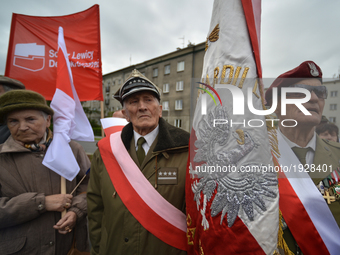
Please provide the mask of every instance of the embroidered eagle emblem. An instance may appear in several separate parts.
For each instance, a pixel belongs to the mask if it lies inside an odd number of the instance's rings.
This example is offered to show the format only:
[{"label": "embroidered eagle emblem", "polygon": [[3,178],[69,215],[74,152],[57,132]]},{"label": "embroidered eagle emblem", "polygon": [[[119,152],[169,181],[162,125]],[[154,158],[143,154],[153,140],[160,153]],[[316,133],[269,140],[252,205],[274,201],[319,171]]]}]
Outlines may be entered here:
[{"label": "embroidered eagle emblem", "polygon": [[[196,179],[191,185],[191,189],[194,195],[194,201],[196,201],[197,209],[202,214],[202,225],[205,230],[209,229],[209,224],[207,216],[210,214],[212,218],[220,215],[220,224],[222,224],[225,214],[229,228],[233,225],[239,213],[244,213],[251,222],[255,219],[255,211],[261,213],[267,210],[266,202],[275,199],[277,195],[274,190],[277,185],[276,172],[263,174],[263,172],[220,172],[216,171],[209,173],[195,169],[190,162],[189,171],[191,178]],[[229,120],[226,107],[216,106],[209,114],[201,119],[198,124],[198,129],[196,130],[197,140],[195,141],[196,153],[193,160],[195,162],[204,162],[200,167],[201,169],[208,168],[215,165],[238,168],[242,165],[244,168],[255,169],[261,169],[261,164],[254,162],[248,162],[240,165],[241,160],[250,153],[258,146],[250,133],[244,130],[238,129],[232,132],[228,124],[219,125],[215,127],[213,123],[214,119],[225,119]],[[237,144],[233,149],[227,149],[227,144],[231,142],[230,137],[236,140]]]},{"label": "embroidered eagle emblem", "polygon": [[310,71],[311,75],[315,77],[319,76],[319,72],[316,67],[314,63],[308,63],[309,66],[311,70]]},{"label": "embroidered eagle emblem", "polygon": [[208,44],[209,40],[211,42],[216,42],[219,38],[219,30],[220,32],[219,24],[217,24],[213,30],[207,38],[206,43],[205,50],[206,52],[209,46]]}]

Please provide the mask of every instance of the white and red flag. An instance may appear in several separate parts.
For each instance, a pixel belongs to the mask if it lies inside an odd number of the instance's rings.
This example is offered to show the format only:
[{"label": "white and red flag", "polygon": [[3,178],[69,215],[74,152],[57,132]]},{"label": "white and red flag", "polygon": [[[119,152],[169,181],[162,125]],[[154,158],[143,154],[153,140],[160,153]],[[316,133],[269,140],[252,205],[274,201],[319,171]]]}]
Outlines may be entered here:
[{"label": "white and red flag", "polygon": [[74,86],[72,74],[64,37],[63,28],[59,26],[58,43],[58,64],[56,84],[56,90],[50,106],[54,111],[53,122],[53,139],[43,161],[43,164],[68,180],[72,181],[78,173],[80,169],[69,145],[71,139],[82,141],[94,141],[94,136],[92,128],[84,112]]},{"label": "white and red flag", "polygon": [[110,136],[111,134],[122,130],[124,126],[128,124],[128,123],[125,118],[112,117],[108,117],[100,120],[102,125],[102,127],[106,136]]},{"label": "white and red flag", "polygon": [[202,77],[202,82],[198,90],[207,92],[199,95],[193,120],[190,143],[190,159],[188,163],[186,186],[188,254],[273,254],[277,247],[277,240],[279,227],[278,188],[277,176],[273,169],[270,141],[264,116],[253,112],[263,111],[263,90],[261,81],[260,42],[261,0],[215,0],[209,32],[207,38]]}]

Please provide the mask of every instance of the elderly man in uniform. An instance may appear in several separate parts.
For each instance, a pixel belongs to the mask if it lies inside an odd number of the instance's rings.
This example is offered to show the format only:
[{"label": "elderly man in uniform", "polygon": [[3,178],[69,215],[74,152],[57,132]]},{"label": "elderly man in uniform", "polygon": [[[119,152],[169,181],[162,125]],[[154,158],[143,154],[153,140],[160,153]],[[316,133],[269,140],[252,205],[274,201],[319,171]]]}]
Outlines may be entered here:
[{"label": "elderly man in uniform", "polygon": [[[4,76],[0,76],[0,95],[1,95],[8,91],[15,89],[25,89],[25,88],[24,84],[17,80]],[[6,124],[0,124],[0,144],[4,143],[10,135],[10,132]]]},{"label": "elderly man in uniform", "polygon": [[130,122],[121,131],[103,139],[98,144],[99,149],[94,154],[91,167],[91,176],[87,194],[88,202],[88,212],[90,235],[92,246],[91,254],[185,254],[186,241],[185,198],[185,176],[188,152],[189,133],[168,124],[162,117],[162,107],[160,103],[160,93],[157,86],[135,69],[114,96],[122,103],[124,116]]},{"label": "elderly man in uniform", "polygon": [[[309,249],[315,244],[316,247],[312,248],[315,254],[323,254],[324,245],[320,238],[325,239],[323,234],[315,232],[318,238],[309,239],[306,234],[315,233],[314,231],[309,231],[309,225],[313,226],[314,222],[310,224],[310,220],[301,219],[302,215],[305,215],[299,203],[295,204],[294,201],[301,201],[303,205],[306,205],[305,200],[298,194],[299,190],[304,195],[309,195],[307,204],[311,205],[312,210],[320,210],[322,207],[326,214],[322,214],[322,218],[333,228],[325,231],[334,231],[339,234],[340,216],[340,204],[338,199],[327,205],[322,197],[320,193],[325,193],[323,187],[325,178],[330,178],[330,170],[336,171],[339,167],[340,151],[340,144],[320,139],[315,131],[315,127],[320,123],[327,93],[327,88],[322,85],[322,72],[319,66],[311,61],[305,61],[297,67],[281,75],[277,78],[266,92],[265,97],[268,105],[271,105],[273,92],[273,88],[277,88],[279,97],[276,112],[279,120],[278,137],[280,149],[285,143],[287,150],[280,150],[281,156],[278,163],[285,165],[294,165],[293,169],[297,172],[303,169],[305,176],[291,176],[287,173],[287,178],[281,178],[279,186],[280,192],[280,207],[286,224],[284,224],[284,238],[290,250],[296,254],[311,254]],[[301,105],[311,114],[306,116],[295,104],[286,104],[286,115],[282,114],[281,96],[286,93],[281,93],[283,87],[300,88],[308,90],[311,94],[310,100]],[[300,100],[307,96],[300,92],[288,91],[286,98],[290,100]],[[299,197],[297,200],[294,192],[290,193],[292,186]],[[321,224],[323,229],[327,229],[330,226]],[[296,154],[296,159],[297,165],[293,162]],[[321,202],[321,206],[317,206],[317,201]],[[322,166],[329,168],[320,170]],[[307,182],[311,185],[307,189]],[[311,210],[307,213],[311,216]],[[288,179],[293,181],[288,182]]]}]

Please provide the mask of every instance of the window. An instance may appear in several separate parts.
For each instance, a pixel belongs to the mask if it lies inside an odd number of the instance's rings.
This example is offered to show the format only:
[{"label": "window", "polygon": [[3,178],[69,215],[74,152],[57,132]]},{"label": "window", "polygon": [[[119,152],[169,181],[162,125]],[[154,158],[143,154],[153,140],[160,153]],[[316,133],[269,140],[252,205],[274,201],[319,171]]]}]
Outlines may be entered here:
[{"label": "window", "polygon": [[176,82],[176,91],[183,91],[184,83],[183,81],[180,81]]},{"label": "window", "polygon": [[332,123],[336,123],[336,117],[329,117],[329,121]]},{"label": "window", "polygon": [[165,65],[164,70],[164,74],[170,74],[170,65]]},{"label": "window", "polygon": [[163,93],[169,93],[169,84],[167,83],[168,84],[163,84]]},{"label": "window", "polygon": [[182,100],[176,100],[175,103],[175,110],[182,110],[183,105],[182,104]]},{"label": "window", "polygon": [[158,68],[154,68],[153,71],[153,77],[158,77]]},{"label": "window", "polygon": [[162,106],[162,110],[165,111],[169,111],[169,102],[167,101],[163,101]]},{"label": "window", "polygon": [[117,79],[119,80],[117,82],[119,86],[121,83],[121,79]]},{"label": "window", "polygon": [[331,91],[330,94],[331,97],[337,97],[337,92],[339,91]]},{"label": "window", "polygon": [[181,128],[181,119],[175,119],[174,124],[175,127]]},{"label": "window", "polygon": [[177,72],[185,71],[184,70],[184,63],[186,62],[183,61],[181,61],[177,63]]},{"label": "window", "polygon": [[330,104],[330,110],[337,110],[337,104]]}]

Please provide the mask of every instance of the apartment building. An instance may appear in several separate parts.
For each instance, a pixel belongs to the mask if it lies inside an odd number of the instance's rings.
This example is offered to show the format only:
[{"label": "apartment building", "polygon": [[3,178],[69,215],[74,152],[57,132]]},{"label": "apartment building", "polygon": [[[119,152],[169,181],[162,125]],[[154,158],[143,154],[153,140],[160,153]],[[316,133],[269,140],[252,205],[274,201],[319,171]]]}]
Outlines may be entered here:
[{"label": "apartment building", "polygon": [[325,101],[324,112],[323,110],[323,115],[327,117],[327,118],[330,122],[334,123],[340,127],[340,79],[331,79],[333,80],[328,79],[323,81],[323,86],[324,84],[327,88],[328,92],[328,97]]},{"label": "apartment building", "polygon": [[[202,72],[205,49],[205,43],[201,43],[197,45],[190,44],[185,48],[179,48],[175,51],[146,61],[145,62],[129,66],[122,69],[105,74],[103,77],[104,113],[105,117],[110,117],[114,111],[120,110],[122,107],[118,101],[112,97],[135,68],[158,86],[161,92],[161,103],[163,107],[162,117],[171,124],[190,132],[191,126],[190,114],[194,111],[196,102],[197,90],[194,84],[200,80]],[[100,101],[83,102],[83,106],[91,110],[92,118],[101,118],[94,113],[100,109]]]}]

